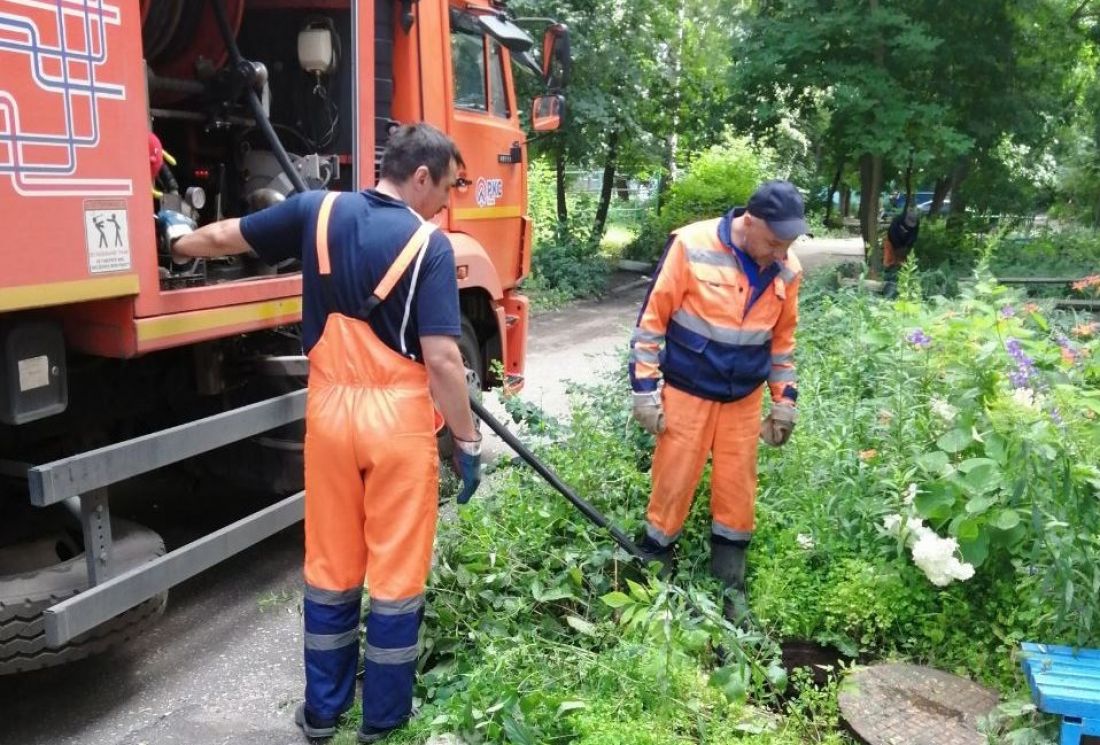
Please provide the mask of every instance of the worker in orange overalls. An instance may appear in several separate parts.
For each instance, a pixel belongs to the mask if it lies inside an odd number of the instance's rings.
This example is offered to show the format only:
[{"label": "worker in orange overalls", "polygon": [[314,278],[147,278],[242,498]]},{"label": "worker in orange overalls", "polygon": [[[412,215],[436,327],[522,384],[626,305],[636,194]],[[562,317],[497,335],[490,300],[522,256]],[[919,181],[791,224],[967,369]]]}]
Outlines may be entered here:
[{"label": "worker in orange overalls", "polygon": [[[687,225],[671,235],[643,305],[632,340],[629,368],[633,392],[633,415],[643,428],[657,436],[645,532],[637,541],[647,556],[671,569],[673,547],[679,537],[708,457],[712,458],[711,509],[711,571],[726,587],[726,614],[740,619],[747,610],[745,595],[746,552],[754,529],[757,439],[776,446],[786,444],[796,423],[797,384],[793,358],[801,266],[789,249],[795,238],[806,232],[803,202],[795,187],[784,180],[762,183],[744,207],[736,207],[723,217]],[[761,423],[764,383],[771,392],[771,410]]]},{"label": "worker in orange overalls", "polygon": [[888,298],[893,298],[897,296],[897,279],[900,268],[908,258],[910,252],[917,239],[919,231],[919,217],[915,210],[910,209],[895,216],[889,226],[886,237],[883,242],[883,254],[884,278],[883,295]]},{"label": "worker in orange overalls", "polygon": [[303,263],[303,344],[310,360],[305,438],[305,698],[294,719],[310,739],[332,736],[339,717],[353,705],[364,576],[371,596],[367,622],[360,743],[379,741],[410,718],[425,585],[430,566],[437,514],[436,404],[456,440],[455,467],[464,481],[459,503],[467,501],[479,484],[480,438],[470,412],[464,365],[456,341],[461,332],[454,254],[448,238],[427,221],[445,206],[463,160],[453,142],[438,129],[422,124],[401,127],[388,139],[378,188],[352,194],[309,192],[237,220],[222,221],[193,232],[180,214],[158,214],[158,224],[175,257],[207,257],[254,251],[271,265],[295,256]]}]

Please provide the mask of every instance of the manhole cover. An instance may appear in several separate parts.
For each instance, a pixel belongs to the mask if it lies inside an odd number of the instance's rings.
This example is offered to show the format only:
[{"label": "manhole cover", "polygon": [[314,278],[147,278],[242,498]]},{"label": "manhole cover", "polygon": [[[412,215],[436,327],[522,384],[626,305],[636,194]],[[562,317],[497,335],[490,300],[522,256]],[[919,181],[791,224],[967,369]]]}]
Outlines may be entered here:
[{"label": "manhole cover", "polygon": [[927,667],[904,664],[884,664],[858,669],[848,675],[839,695],[839,704],[842,716],[858,737],[871,745],[985,745],[987,739],[977,731],[978,720],[989,712],[998,702],[998,694],[969,680]]}]

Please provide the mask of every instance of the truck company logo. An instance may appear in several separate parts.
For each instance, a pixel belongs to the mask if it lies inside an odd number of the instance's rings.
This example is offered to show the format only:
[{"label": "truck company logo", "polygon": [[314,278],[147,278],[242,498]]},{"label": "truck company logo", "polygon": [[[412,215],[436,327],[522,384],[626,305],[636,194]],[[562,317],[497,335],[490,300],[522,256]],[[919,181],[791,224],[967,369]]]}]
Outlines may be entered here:
[{"label": "truck company logo", "polygon": [[5,71],[0,83],[0,177],[9,176],[16,192],[25,196],[130,196],[133,191],[132,180],[81,177],[79,163],[81,152],[99,146],[101,137],[100,101],[126,99],[125,86],[96,79],[108,59],[107,26],[119,26],[121,17],[118,5],[108,5],[105,0],[0,0],[0,69]]},{"label": "truck company logo", "polygon": [[476,183],[475,198],[478,205],[482,207],[494,206],[498,200],[503,196],[503,183],[502,179],[487,179],[479,176]]}]

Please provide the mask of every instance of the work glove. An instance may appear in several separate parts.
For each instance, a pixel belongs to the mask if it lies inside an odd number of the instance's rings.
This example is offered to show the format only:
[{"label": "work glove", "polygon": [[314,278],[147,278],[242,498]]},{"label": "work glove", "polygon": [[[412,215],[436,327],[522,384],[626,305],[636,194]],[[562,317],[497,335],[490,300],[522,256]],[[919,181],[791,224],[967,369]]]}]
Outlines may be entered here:
[{"label": "work glove", "polygon": [[458,504],[463,505],[467,503],[479,486],[481,481],[481,463],[482,441],[480,435],[476,441],[468,441],[453,437],[455,446],[452,463],[455,473],[462,479],[463,485],[457,497]]},{"label": "work glove", "polygon": [[189,217],[179,212],[172,210],[163,209],[156,213],[155,218],[158,242],[164,253],[171,253],[171,245],[181,237],[197,230],[197,224]]},{"label": "work glove", "polygon": [[632,414],[641,427],[650,433],[656,435],[662,433],[665,429],[665,420],[660,390],[649,392],[633,392]]},{"label": "work glove", "polygon": [[778,447],[784,445],[789,439],[797,421],[797,411],[793,405],[785,403],[774,403],[769,413],[762,422],[760,437],[769,445]]},{"label": "work glove", "polygon": [[172,273],[177,275],[193,273],[199,265],[199,259],[176,255],[172,247],[176,240],[195,231],[197,227],[196,223],[189,217],[179,212],[172,210],[163,209],[156,213],[155,220],[158,243],[161,254],[169,257],[169,267]]}]

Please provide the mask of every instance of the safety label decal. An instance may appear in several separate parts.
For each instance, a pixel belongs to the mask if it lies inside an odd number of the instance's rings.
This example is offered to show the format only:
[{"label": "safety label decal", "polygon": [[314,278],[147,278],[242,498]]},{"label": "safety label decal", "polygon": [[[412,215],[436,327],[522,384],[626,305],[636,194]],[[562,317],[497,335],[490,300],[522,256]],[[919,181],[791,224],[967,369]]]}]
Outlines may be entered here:
[{"label": "safety label decal", "polygon": [[84,225],[89,266],[91,273],[111,272],[131,269],[131,260],[126,203],[122,200],[90,200],[84,202]]}]

